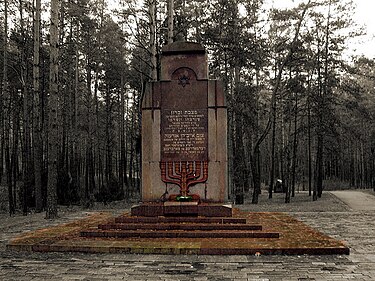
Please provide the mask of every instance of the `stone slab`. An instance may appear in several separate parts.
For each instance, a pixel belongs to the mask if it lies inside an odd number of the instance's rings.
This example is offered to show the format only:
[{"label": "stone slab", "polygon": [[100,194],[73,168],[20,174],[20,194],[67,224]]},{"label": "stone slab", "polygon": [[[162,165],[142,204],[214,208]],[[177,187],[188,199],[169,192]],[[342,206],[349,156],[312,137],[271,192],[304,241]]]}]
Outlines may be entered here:
[{"label": "stone slab", "polygon": [[198,204],[198,202],[180,202],[168,201],[163,203],[162,202],[158,203],[152,202],[134,206],[131,209],[131,214],[134,216],[157,217],[158,216],[189,216],[216,217],[232,217],[232,205],[212,204]]}]

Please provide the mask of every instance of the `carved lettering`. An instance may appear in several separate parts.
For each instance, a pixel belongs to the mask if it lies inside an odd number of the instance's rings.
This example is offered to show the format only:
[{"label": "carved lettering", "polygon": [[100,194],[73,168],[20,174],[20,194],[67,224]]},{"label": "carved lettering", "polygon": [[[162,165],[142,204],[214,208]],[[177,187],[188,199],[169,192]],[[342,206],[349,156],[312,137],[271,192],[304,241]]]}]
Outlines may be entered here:
[{"label": "carved lettering", "polygon": [[184,160],[207,160],[207,109],[179,110],[168,110],[166,109],[162,111],[162,126],[161,139],[162,145],[161,149],[163,161]]}]

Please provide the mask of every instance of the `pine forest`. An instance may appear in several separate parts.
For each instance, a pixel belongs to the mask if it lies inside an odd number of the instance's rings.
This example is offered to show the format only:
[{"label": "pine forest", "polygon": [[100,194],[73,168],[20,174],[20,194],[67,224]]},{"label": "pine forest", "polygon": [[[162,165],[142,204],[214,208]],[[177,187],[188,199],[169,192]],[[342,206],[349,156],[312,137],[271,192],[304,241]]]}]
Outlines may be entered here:
[{"label": "pine forest", "polygon": [[300,0],[291,8],[274,8],[263,0],[140,0],[3,0],[0,4],[0,199],[1,210],[10,214],[46,211],[46,218],[57,217],[59,205],[78,205],[89,208],[94,202],[139,201],[141,185],[141,104],[146,82],[159,80],[159,55],[163,46],[174,41],[188,41],[201,43],[208,50],[210,78],[223,81],[228,107],[228,126],[229,200],[246,196],[256,205],[262,192],[271,199],[281,181],[286,203],[292,202],[296,191],[305,190],[313,201],[319,200],[324,190],[358,188],[375,189],[375,59],[353,54],[350,49],[350,41],[364,34],[366,30],[354,22],[352,16],[355,6],[350,0]]}]

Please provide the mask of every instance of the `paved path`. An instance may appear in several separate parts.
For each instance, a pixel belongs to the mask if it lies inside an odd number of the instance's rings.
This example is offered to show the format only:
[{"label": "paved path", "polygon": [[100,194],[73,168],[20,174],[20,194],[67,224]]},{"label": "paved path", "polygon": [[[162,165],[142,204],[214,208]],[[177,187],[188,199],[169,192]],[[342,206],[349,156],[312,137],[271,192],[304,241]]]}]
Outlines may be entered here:
[{"label": "paved path", "polygon": [[363,210],[370,211],[375,211],[375,196],[372,194],[367,193],[359,191],[354,191],[346,190],[344,191],[338,191],[330,192],[333,194],[349,206],[352,210],[359,211]]},{"label": "paved path", "polygon": [[[324,193],[322,199],[316,203],[317,211],[313,211],[312,204],[308,202],[309,208],[304,212],[305,201],[290,206],[290,214],[302,220],[309,225],[337,239],[346,241],[351,249],[351,254],[347,256],[205,256],[177,256],[141,255],[58,253],[34,253],[10,252],[4,250],[6,242],[12,237],[25,230],[31,230],[81,218],[86,216],[88,212],[78,211],[62,213],[61,218],[54,222],[45,220],[41,214],[33,214],[25,218],[21,216],[8,220],[0,215],[0,280],[100,280],[215,280],[219,281],[240,280],[264,280],[273,281],[286,280],[290,281],[325,280],[330,281],[337,280],[375,280],[375,211],[348,209],[328,193]],[[334,211],[330,210],[331,204],[335,204]]]}]

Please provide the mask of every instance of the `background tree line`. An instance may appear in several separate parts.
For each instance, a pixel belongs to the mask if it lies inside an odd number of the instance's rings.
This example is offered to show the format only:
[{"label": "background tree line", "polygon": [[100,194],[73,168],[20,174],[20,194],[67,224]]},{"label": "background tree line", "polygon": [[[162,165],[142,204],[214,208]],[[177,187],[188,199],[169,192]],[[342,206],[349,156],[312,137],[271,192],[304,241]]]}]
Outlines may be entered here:
[{"label": "background tree line", "polygon": [[315,201],[321,195],[323,188],[349,186],[359,188],[375,188],[375,128],[374,123],[375,101],[374,59],[346,56],[348,39],[361,33],[352,21],[353,7],[351,1],[327,0],[307,0],[291,9],[271,9],[261,0],[162,1],[158,0],[144,0],[141,6],[136,0],[122,0],[111,10],[106,0],[55,0],[47,1],[5,0],[0,7],[1,92],[0,99],[0,186],[7,191],[10,215],[20,208],[26,214],[31,207],[39,212],[47,209],[47,217],[57,216],[56,204],[79,204],[90,206],[95,202],[137,198],[140,190],[140,105],[145,82],[158,79],[159,64],[158,56],[163,45],[174,40],[194,41],[203,44],[209,52],[210,75],[223,81],[227,97],[229,118],[229,143],[230,197],[252,193],[252,203],[257,203],[262,186],[266,186],[271,199],[276,179],[282,179],[285,190],[285,201],[289,203],[297,188],[306,189]]}]

